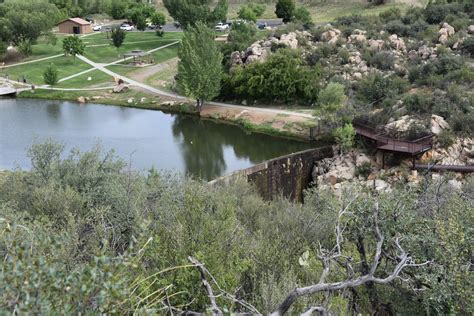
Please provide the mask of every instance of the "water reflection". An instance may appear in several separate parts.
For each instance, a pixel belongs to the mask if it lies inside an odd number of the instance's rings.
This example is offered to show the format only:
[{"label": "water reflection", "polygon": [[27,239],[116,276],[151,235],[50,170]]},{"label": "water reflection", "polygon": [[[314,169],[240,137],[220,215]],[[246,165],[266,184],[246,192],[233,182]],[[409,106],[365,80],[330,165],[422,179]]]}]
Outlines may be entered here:
[{"label": "water reflection", "polygon": [[237,127],[204,120],[191,116],[166,114],[162,112],[91,104],[79,105],[74,103],[38,100],[22,100],[0,100],[0,169],[11,169],[17,164],[23,168],[29,168],[30,164],[25,154],[25,148],[29,147],[35,140],[43,140],[49,138],[65,143],[69,148],[76,147],[82,150],[89,150],[99,140],[105,149],[115,149],[120,156],[127,159],[133,151],[133,166],[137,169],[144,170],[154,166],[159,169],[172,169],[209,180],[227,173],[276,157],[308,148],[313,145],[259,134],[250,134]]}]

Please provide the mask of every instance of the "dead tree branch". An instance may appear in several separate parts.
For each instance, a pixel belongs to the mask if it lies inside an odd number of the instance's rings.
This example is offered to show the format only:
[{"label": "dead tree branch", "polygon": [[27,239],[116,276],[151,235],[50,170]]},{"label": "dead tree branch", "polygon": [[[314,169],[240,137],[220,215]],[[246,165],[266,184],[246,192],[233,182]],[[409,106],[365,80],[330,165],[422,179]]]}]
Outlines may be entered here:
[{"label": "dead tree branch", "polygon": [[[214,314],[214,310],[219,310],[220,314],[218,313],[213,315],[223,315],[216,303],[215,300],[216,297],[221,297],[228,300],[238,304],[243,307],[249,311],[253,314],[258,315],[262,314],[253,306],[249,303],[238,299],[233,295],[229,293],[221,288],[212,274],[207,270],[205,266],[196,259],[190,256],[188,259],[190,262],[198,268],[201,274],[201,278],[205,287],[207,294],[211,301],[211,306]],[[219,292],[221,292],[217,296],[213,294],[212,287],[207,280],[206,275],[208,275],[211,280],[216,286]]]},{"label": "dead tree branch", "polygon": [[[336,246],[330,251],[326,251],[320,247],[318,258],[322,261],[324,267],[319,283],[305,287],[295,288],[276,309],[271,315],[276,316],[280,316],[286,313],[292,305],[298,298],[320,292],[327,292],[353,288],[363,285],[369,282],[380,284],[386,284],[391,282],[396,279],[400,279],[400,274],[402,270],[408,267],[416,267],[428,264],[430,261],[418,264],[413,259],[401,246],[399,237],[395,240],[395,244],[399,252],[397,259],[397,264],[391,273],[387,276],[383,278],[377,277],[375,275],[381,259],[382,253],[382,248],[384,241],[384,237],[380,231],[378,220],[378,205],[376,205],[374,216],[374,227],[377,242],[373,261],[367,274],[354,278],[349,278],[343,281],[331,283],[326,283],[325,279],[330,272],[331,262],[346,266],[352,274],[354,270],[351,265],[351,258],[344,257],[341,252],[343,238],[342,234],[345,227],[341,227],[341,218],[347,211],[353,200],[345,207],[339,213],[335,231],[336,237]],[[312,308],[305,312],[304,315],[309,315],[318,309]],[[342,263],[340,258],[345,258],[346,262]]]},{"label": "dead tree branch", "polygon": [[202,264],[196,259],[190,256],[188,258],[191,263],[199,270],[201,278],[202,283],[205,289],[210,300],[211,306],[212,311],[213,315],[223,315],[222,311],[221,310],[218,306],[216,302],[216,297],[214,294],[211,286],[207,280],[206,273],[206,271]]}]

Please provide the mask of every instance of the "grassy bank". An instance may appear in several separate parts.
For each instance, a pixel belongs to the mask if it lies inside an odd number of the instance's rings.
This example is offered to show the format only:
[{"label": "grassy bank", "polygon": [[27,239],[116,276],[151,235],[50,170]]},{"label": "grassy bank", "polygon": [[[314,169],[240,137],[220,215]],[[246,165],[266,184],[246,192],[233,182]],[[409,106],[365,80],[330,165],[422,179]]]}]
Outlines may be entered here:
[{"label": "grassy bank", "polygon": [[[140,91],[132,90],[118,94],[113,94],[106,90],[86,91],[60,91],[52,90],[38,89],[34,91],[25,91],[18,94],[19,98],[54,100],[59,100],[77,102],[78,98],[82,97],[87,99],[87,102],[142,109],[155,110],[171,113],[177,113],[193,115],[199,115],[195,108],[192,104],[184,102],[170,102],[170,99],[151,95]],[[239,126],[249,132],[259,133],[279,137],[289,138],[301,141],[308,141],[308,133],[301,132],[308,130],[311,126],[311,122],[290,122],[281,124],[277,127],[271,125],[275,121],[270,121],[262,123],[257,123],[245,118],[238,118],[231,116],[223,116],[218,113],[211,113],[201,116],[204,118]],[[284,121],[285,118],[277,116]]]}]

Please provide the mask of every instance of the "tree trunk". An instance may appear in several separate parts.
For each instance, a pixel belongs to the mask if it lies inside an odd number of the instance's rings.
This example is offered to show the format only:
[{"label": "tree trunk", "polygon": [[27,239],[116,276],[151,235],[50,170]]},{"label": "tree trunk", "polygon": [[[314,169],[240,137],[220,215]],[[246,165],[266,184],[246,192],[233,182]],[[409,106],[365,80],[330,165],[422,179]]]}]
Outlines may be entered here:
[{"label": "tree trunk", "polygon": [[[371,307],[371,314],[373,315],[377,313],[379,302],[375,287],[373,282],[367,282],[365,285],[368,294]],[[368,263],[367,260],[363,237],[359,235],[357,239],[357,249],[359,253],[362,260],[362,273],[365,274],[369,273],[370,268]]]},{"label": "tree trunk", "polygon": [[205,102],[201,99],[197,99],[197,103],[196,106],[199,114],[200,113],[201,113],[203,105],[203,102]]}]

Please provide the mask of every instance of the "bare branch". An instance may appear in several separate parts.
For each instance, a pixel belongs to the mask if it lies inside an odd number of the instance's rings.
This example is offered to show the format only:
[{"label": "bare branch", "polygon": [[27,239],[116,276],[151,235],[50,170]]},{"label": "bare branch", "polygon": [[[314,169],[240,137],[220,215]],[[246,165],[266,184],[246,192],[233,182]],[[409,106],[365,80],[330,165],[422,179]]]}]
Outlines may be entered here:
[{"label": "bare branch", "polygon": [[190,256],[189,255],[188,260],[199,270],[200,274],[202,283],[205,289],[210,300],[211,306],[212,311],[213,315],[223,315],[222,311],[221,311],[216,302],[216,298],[214,294],[211,286],[207,280],[206,276],[206,272],[202,264],[196,259]]},{"label": "bare branch", "polygon": [[[396,279],[401,279],[400,274],[405,267],[417,267],[429,264],[430,261],[422,263],[415,263],[413,259],[406,253],[400,244],[400,238],[395,239],[395,244],[399,252],[397,264],[391,273],[384,278],[375,277],[375,274],[381,260],[384,237],[380,231],[378,223],[378,204],[376,204],[374,214],[374,228],[377,241],[374,258],[370,269],[367,274],[352,279],[354,271],[350,263],[351,259],[346,257],[346,263],[340,260],[341,257],[345,257],[341,254],[341,244],[343,240],[342,235],[343,229],[340,228],[340,219],[352,202],[348,206],[339,212],[339,216],[336,225],[335,234],[336,232],[336,245],[329,254],[320,247],[320,253],[318,257],[323,263],[324,268],[319,283],[305,287],[297,288],[290,292],[286,298],[271,315],[278,316],[285,314],[296,300],[300,297],[313,294],[319,292],[326,292],[335,291],[357,287],[370,282],[381,284],[386,284]],[[344,281],[329,283],[325,283],[325,279],[330,271],[330,264],[331,260],[343,266],[346,266],[348,270],[348,279]],[[317,310],[310,309],[303,314],[308,315]]]},{"label": "bare branch", "polygon": [[[205,266],[193,257],[188,257],[189,260],[201,271],[208,275],[213,283],[215,284],[220,294],[216,295],[212,294],[215,302],[215,297],[221,297],[225,299],[229,300],[240,305],[245,308],[252,313],[258,315],[262,314],[253,306],[249,303],[238,299],[233,295],[229,293],[221,288],[212,274],[207,270]],[[209,297],[211,298],[208,291],[207,292]],[[210,283],[207,283],[209,286],[210,287]],[[202,273],[201,276],[202,279]],[[212,287],[211,290],[212,292]],[[212,306],[212,301],[211,304]]]},{"label": "bare branch", "polygon": [[320,306],[316,306],[318,307],[312,307],[310,308],[299,316],[310,316],[315,312],[316,312],[321,316],[328,316],[329,314],[326,309]]}]

